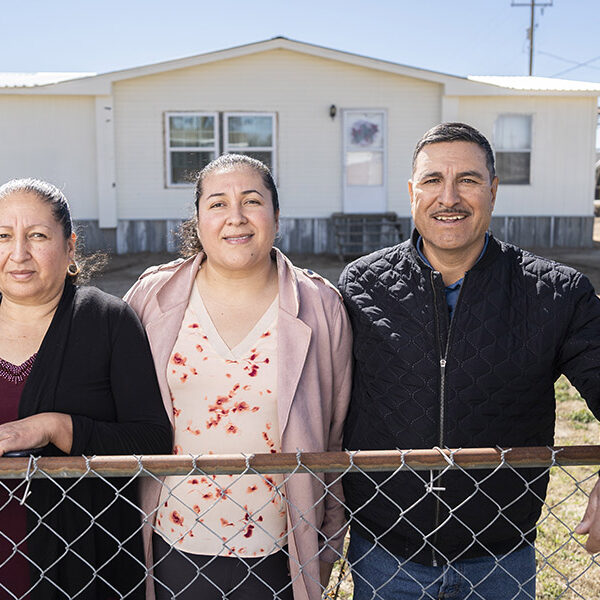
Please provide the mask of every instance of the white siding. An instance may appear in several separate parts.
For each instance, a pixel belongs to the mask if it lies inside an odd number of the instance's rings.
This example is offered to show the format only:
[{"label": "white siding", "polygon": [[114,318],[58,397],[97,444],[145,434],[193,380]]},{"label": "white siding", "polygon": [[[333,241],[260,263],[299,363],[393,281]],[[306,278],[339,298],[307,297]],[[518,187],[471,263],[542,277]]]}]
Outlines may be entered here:
[{"label": "white siding", "polygon": [[35,177],[47,180],[61,188],[68,197],[74,219],[97,219],[97,201],[94,97],[0,95],[0,183],[19,177]]},{"label": "white siding", "polygon": [[[388,108],[388,207],[402,215],[410,215],[405,181],[410,177],[410,159],[413,146],[424,131],[441,119],[441,85],[283,50],[273,51],[116,83],[114,87],[114,101],[119,219],[162,219],[177,218],[186,214],[193,201],[193,190],[165,188],[164,111],[272,111],[278,114],[278,182],[281,194],[282,217],[324,217],[342,209],[342,127],[341,108]],[[331,103],[338,107],[338,116],[333,120],[328,116]]]},{"label": "white siding", "polygon": [[596,98],[584,98],[546,97],[491,97],[461,98],[457,118],[478,128],[493,143],[493,133],[494,123],[498,115],[510,113],[532,115],[531,185],[500,185],[495,210],[496,216],[511,215],[515,216],[536,215],[575,216],[591,216],[593,212],[593,184]]}]

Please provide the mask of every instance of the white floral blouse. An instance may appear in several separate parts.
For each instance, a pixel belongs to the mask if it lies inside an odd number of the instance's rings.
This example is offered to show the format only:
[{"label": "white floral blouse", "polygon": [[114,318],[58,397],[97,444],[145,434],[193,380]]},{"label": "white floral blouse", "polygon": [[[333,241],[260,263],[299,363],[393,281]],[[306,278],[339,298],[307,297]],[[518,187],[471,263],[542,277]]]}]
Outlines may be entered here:
[{"label": "white floral blouse", "polygon": [[[174,414],[174,452],[181,455],[281,452],[276,398],[277,364],[277,323],[278,297],[242,342],[231,350],[220,337],[205,308],[198,290],[194,285],[182,325],[168,364],[167,380],[170,387]],[[286,515],[282,475],[195,475],[190,477],[170,476],[165,479],[155,529],[169,543],[186,552],[205,555],[256,557],[272,554],[286,544]]]}]

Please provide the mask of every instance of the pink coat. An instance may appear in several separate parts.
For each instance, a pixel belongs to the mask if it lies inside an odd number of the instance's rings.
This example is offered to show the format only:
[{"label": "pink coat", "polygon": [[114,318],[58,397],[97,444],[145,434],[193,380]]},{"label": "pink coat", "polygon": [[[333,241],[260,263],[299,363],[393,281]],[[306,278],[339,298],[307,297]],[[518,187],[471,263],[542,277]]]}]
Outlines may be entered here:
[{"label": "pink coat", "polygon": [[[298,452],[339,451],[342,446],[342,432],[351,390],[351,329],[341,298],[336,289],[317,275],[297,268],[280,252],[274,248],[279,278],[278,358],[278,409],[282,452]],[[322,501],[323,485],[319,479],[329,484],[340,475],[336,473],[312,475],[303,473],[292,475],[285,485],[288,502],[288,543],[294,600],[318,600],[322,597],[319,582],[319,561],[334,562],[340,555],[346,528],[343,506],[333,498],[344,499],[341,483],[331,483],[328,496]],[[166,376],[168,360],[177,337],[199,266],[205,256],[201,253],[191,258],[148,269],[127,293],[125,299],[138,314],[147,331],[165,407],[172,420],[172,408]],[[160,483],[146,476],[141,484],[141,507],[147,515],[153,514],[159,500]],[[148,564],[152,565],[151,528],[145,527],[145,545]],[[154,599],[152,581],[148,578],[147,598]]]}]

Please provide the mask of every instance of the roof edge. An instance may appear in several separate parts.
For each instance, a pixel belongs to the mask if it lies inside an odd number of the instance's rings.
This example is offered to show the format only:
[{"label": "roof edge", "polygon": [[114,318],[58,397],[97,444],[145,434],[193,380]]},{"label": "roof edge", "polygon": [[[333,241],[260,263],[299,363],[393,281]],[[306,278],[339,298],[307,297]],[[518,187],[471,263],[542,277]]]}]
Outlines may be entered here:
[{"label": "roof edge", "polygon": [[[587,82],[576,89],[565,85],[563,90],[558,83],[571,80],[550,80],[557,82],[557,86],[548,88],[533,85],[534,80],[543,78],[531,78],[479,76],[459,76],[425,69],[305,42],[297,41],[281,35],[266,40],[239,45],[185,57],[124,69],[97,74],[84,74],[80,77],[32,86],[13,86],[0,88],[0,93],[32,93],[99,95],[110,95],[112,91],[112,84],[119,81],[158,74],[168,71],[182,69],[277,49],[283,49],[355,65],[439,84],[444,87],[444,95],[450,96],[491,95],[581,95],[586,96],[600,93],[600,85]],[[530,86],[515,86],[516,79],[530,80]]]}]

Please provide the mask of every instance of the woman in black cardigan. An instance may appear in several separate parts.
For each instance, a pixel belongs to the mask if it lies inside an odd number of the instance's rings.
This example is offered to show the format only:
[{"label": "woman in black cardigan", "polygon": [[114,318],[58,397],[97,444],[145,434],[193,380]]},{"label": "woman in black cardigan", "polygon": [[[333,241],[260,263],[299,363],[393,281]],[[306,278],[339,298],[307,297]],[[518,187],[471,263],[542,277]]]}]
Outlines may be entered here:
[{"label": "woman in black cardigan", "polygon": [[[0,187],[0,412],[0,454],[41,446],[43,456],[171,453],[171,428],[162,402],[145,334],[135,314],[125,303],[94,288],[80,288],[73,284],[79,269],[74,259],[75,241],[68,205],[62,192],[44,181],[16,179]],[[0,571],[0,599],[7,589],[18,597],[29,589],[29,598],[49,600],[76,597],[82,600],[111,600],[118,597],[143,598],[145,569],[143,564],[140,529],[142,516],[136,505],[137,482],[126,479],[33,479],[27,501],[27,542],[12,538],[5,532],[18,530],[17,496],[23,493],[6,491],[0,501],[0,564],[10,556]],[[29,574],[23,582],[22,569],[29,562]],[[18,545],[18,554],[12,553],[12,542]]]}]

